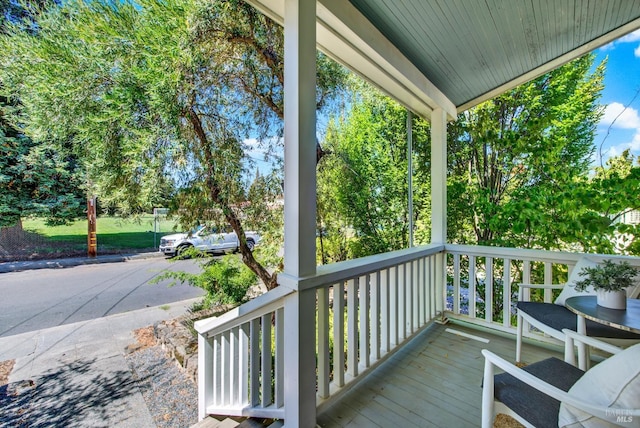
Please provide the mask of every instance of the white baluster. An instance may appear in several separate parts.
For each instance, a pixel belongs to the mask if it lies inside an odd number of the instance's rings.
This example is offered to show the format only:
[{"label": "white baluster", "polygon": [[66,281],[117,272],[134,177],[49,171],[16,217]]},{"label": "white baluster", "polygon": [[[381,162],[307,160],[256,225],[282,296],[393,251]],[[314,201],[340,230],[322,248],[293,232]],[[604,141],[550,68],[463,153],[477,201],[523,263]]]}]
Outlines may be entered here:
[{"label": "white baluster", "polygon": [[230,389],[230,368],[231,364],[230,359],[231,359],[230,342],[230,331],[227,331],[221,334],[221,352],[222,356],[221,361],[221,405],[224,406],[231,404]]},{"label": "white baluster", "polygon": [[407,281],[405,269],[405,265],[404,263],[397,266],[398,272],[398,343],[402,342],[406,337],[406,319],[407,306],[406,285]]},{"label": "white baluster", "polygon": [[344,318],[345,314],[344,309],[344,282],[339,283],[334,285],[333,302],[333,314],[334,318],[333,329],[334,338],[333,343],[334,348],[333,357],[333,369],[334,377],[333,382],[340,387],[344,386],[344,330]]},{"label": "white baluster", "polygon": [[454,266],[453,291],[453,313],[457,315],[460,314],[460,254],[454,254],[453,259]]},{"label": "white baluster", "polygon": [[510,277],[511,260],[506,258],[504,260],[503,285],[503,324],[506,328],[511,326],[511,275]]},{"label": "white baluster", "polygon": [[475,256],[469,256],[469,269],[468,292],[468,307],[470,317],[475,318],[476,316],[476,260]]},{"label": "white baluster", "polygon": [[213,374],[214,355],[213,342],[213,338],[208,338],[200,334],[198,337],[198,346],[199,350],[198,357],[198,386],[198,418],[201,420],[208,416],[206,409],[208,405],[213,404],[214,379]]},{"label": "white baluster", "polygon": [[329,395],[329,379],[330,375],[329,360],[329,287],[323,287],[317,290],[318,310],[317,342],[318,374],[317,385],[319,398],[327,398]]},{"label": "white baluster", "polygon": [[381,354],[383,355],[389,352],[390,344],[390,326],[391,320],[389,302],[389,269],[382,270],[379,276],[380,288],[380,321],[381,329],[380,333],[381,341]]},{"label": "white baluster", "polygon": [[357,302],[358,298],[357,291],[357,280],[353,279],[349,279],[347,282],[347,362],[347,373],[353,377],[358,376],[358,306]]},{"label": "white baluster", "polygon": [[275,316],[276,323],[275,336],[275,362],[276,366],[275,381],[275,405],[279,408],[284,406],[284,358],[284,353],[285,349],[284,342],[284,331],[285,327],[284,316],[284,308],[276,309]]},{"label": "white baluster", "polygon": [[[552,284],[552,262],[544,262],[544,284]],[[553,299],[553,294],[552,296],[553,289],[544,289],[544,303],[551,303]]]},{"label": "white baluster", "polygon": [[248,387],[249,381],[249,366],[250,362],[249,347],[249,323],[245,323],[240,326],[239,337],[238,373],[239,381],[239,401],[241,406],[243,407],[249,404],[249,391]]},{"label": "white baluster", "polygon": [[427,283],[425,274],[426,272],[426,258],[422,257],[419,261],[419,315],[420,327],[424,326],[427,322],[426,307],[426,303]]},{"label": "white baluster", "polygon": [[399,308],[398,297],[398,266],[394,266],[389,269],[390,276],[389,279],[389,292],[390,314],[390,349],[392,349],[399,343],[398,336],[399,313],[398,306]]},{"label": "white baluster", "polygon": [[272,389],[272,382],[273,378],[272,373],[272,344],[271,346],[272,330],[272,313],[261,316],[261,325],[262,329],[261,342],[262,353],[261,358],[261,373],[262,377],[261,386],[261,403],[262,407],[266,407],[272,404],[273,400]]},{"label": "white baluster", "polygon": [[370,318],[369,309],[370,298],[369,289],[368,275],[358,277],[359,287],[359,337],[359,349],[360,353],[359,358],[360,364],[365,368],[369,367],[370,363],[370,326],[369,322]]},{"label": "white baluster", "polygon": [[377,271],[369,275],[371,296],[370,309],[370,324],[371,334],[370,338],[371,354],[371,358],[374,362],[378,360],[381,354],[380,336],[380,310],[381,312],[380,303],[380,272]]},{"label": "white baluster", "polygon": [[250,350],[251,354],[250,359],[250,405],[254,407],[258,406],[260,402],[260,325],[260,318],[256,318],[250,321]]},{"label": "white baluster", "polygon": [[[529,260],[523,261],[522,283],[529,284],[531,283],[531,265]],[[521,289],[523,294],[522,295],[522,301],[530,301],[530,287],[525,287]]]},{"label": "white baluster", "polygon": [[487,322],[493,322],[493,308],[494,300],[493,285],[494,281],[493,266],[493,257],[485,257],[485,262],[485,318]]},{"label": "white baluster", "polygon": [[239,388],[238,375],[238,353],[238,337],[239,331],[238,327],[235,327],[230,330],[229,343],[229,367],[228,371],[229,379],[229,404],[238,406],[239,396],[238,392]]}]

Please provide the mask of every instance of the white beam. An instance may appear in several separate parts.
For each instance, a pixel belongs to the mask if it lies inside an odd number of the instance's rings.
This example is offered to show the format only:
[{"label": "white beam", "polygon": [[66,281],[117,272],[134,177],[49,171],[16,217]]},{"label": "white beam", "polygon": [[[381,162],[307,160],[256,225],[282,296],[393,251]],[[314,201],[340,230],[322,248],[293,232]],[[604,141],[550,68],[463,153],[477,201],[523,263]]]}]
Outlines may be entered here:
[{"label": "white beam", "polygon": [[[347,0],[321,0],[317,6],[317,44],[319,49],[329,56],[357,73],[410,110],[429,120],[433,108],[443,108],[451,119],[455,119],[457,112],[455,105],[402,54],[382,33]],[[282,23],[285,9],[283,0],[248,0],[248,2],[277,22]]]},{"label": "white beam", "polygon": [[347,0],[318,0],[318,44],[324,52],[351,68],[376,85],[389,95],[411,110],[419,113],[426,118],[430,118],[430,111],[436,108],[442,108],[453,120],[457,115],[455,105],[364,16]]},{"label": "white beam", "polygon": [[446,231],[447,225],[446,221],[447,213],[447,152],[446,148],[447,142],[447,119],[446,114],[442,109],[437,109],[433,111],[431,122],[431,201],[432,216],[431,243],[436,244],[445,244],[447,235]]}]

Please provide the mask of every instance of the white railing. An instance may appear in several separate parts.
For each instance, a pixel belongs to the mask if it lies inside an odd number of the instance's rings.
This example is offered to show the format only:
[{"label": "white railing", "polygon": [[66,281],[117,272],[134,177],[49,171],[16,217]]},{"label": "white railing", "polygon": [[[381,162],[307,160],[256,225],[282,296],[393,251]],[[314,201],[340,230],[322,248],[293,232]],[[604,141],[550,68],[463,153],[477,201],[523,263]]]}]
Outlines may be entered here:
[{"label": "white railing", "polygon": [[[385,360],[437,316],[458,319],[514,334],[516,282],[562,283],[582,254],[461,245],[431,245],[318,267],[316,276],[293,280],[281,275],[281,286],[219,317],[197,322],[195,327],[199,334],[199,415],[202,419],[208,414],[285,418],[286,397],[300,411],[303,400],[320,411],[365,377],[366,373]],[[304,380],[310,386],[315,378],[316,389],[286,390],[300,381],[299,370],[312,378]],[[285,334],[302,331],[301,325],[306,326],[307,339],[286,343]],[[297,367],[285,367],[285,357],[303,359],[302,354],[312,356]],[[600,255],[604,258],[623,258],[640,267],[640,259]],[[540,298],[547,302],[553,301],[551,290],[545,290]],[[522,299],[531,300],[527,288]]]},{"label": "white railing", "polygon": [[[565,282],[572,269],[583,254],[575,253],[479,246],[446,245],[447,261],[447,317],[466,321],[506,332],[515,333],[515,305],[518,294],[517,283],[559,284]],[[596,259],[601,258],[626,260],[635,266],[640,266],[640,258],[608,255],[589,255]],[[540,297],[545,302],[552,302],[554,298],[552,289],[545,289]],[[528,288],[523,288],[522,300],[530,301],[532,297]]]},{"label": "white railing", "polygon": [[325,279],[316,287],[317,307],[317,406],[319,411],[352,386],[369,371],[387,358],[403,344],[443,311],[444,278],[442,246],[429,246],[355,260],[320,268],[319,277]]},{"label": "white railing", "polygon": [[284,368],[284,331],[298,326],[284,326],[284,312],[293,292],[314,292],[316,298],[312,307],[299,309],[307,313],[315,313],[316,394],[315,403],[319,410],[348,390],[370,370],[382,362],[444,310],[444,245],[431,245],[318,267],[317,275],[297,281],[297,291],[283,285],[220,317],[199,321],[195,327],[199,334],[199,418],[214,414],[284,418],[286,389],[288,372]]},{"label": "white railing", "polygon": [[282,330],[284,326],[283,317],[284,297],[294,291],[281,286],[221,316],[195,322],[195,329],[199,332],[198,356],[199,419],[209,414],[216,414],[234,416],[258,416],[276,418],[284,418],[283,401],[283,374],[282,365],[284,348]]}]

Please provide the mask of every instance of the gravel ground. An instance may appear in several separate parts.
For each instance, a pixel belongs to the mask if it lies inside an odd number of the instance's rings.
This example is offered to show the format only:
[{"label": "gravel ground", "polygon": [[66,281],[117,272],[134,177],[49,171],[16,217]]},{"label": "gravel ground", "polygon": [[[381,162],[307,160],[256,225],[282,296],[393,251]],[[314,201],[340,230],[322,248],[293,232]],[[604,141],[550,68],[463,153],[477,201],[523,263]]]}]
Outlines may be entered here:
[{"label": "gravel ground", "polygon": [[127,355],[126,359],[132,371],[135,380],[151,413],[158,428],[176,428],[189,427],[197,422],[197,388],[194,382],[189,379],[174,362],[168,358],[159,346],[153,346]]}]

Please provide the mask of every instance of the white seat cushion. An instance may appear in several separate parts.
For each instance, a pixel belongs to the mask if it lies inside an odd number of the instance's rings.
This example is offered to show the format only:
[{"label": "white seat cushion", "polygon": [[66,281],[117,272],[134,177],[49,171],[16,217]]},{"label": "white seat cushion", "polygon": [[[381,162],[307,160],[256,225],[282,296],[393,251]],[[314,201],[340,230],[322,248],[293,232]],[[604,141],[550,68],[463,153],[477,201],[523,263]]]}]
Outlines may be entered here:
[{"label": "white seat cushion", "polygon": [[607,359],[585,373],[570,389],[568,393],[580,400],[599,406],[612,408],[610,417],[605,420],[601,419],[561,402],[558,423],[558,427],[601,427],[618,426],[614,423],[621,417],[626,417],[625,421],[632,427],[640,427],[640,421],[635,417],[630,418],[624,411],[640,409],[640,344],[637,344]]},{"label": "white seat cushion", "polygon": [[565,300],[570,297],[577,296],[595,295],[595,292],[591,286],[583,292],[576,291],[574,287],[576,282],[585,278],[586,277],[579,275],[585,267],[592,268],[598,266],[598,263],[587,257],[583,257],[578,260],[571,273],[566,284],[557,298],[554,303],[563,306],[565,305]]}]

